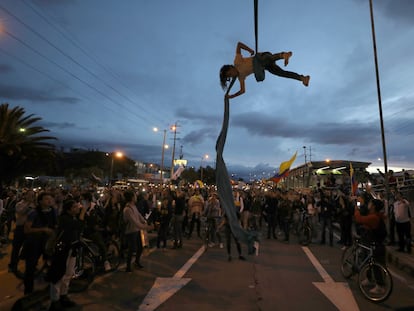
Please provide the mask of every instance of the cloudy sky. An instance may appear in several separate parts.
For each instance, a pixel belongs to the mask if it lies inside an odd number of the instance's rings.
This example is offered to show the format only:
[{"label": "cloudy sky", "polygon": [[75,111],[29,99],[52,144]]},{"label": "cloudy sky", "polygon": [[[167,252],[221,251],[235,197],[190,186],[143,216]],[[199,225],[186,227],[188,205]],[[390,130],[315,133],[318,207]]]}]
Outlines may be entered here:
[{"label": "cloudy sky", "polygon": [[[24,107],[26,112],[43,118],[41,124],[59,139],[56,145],[108,151],[121,150],[134,160],[160,163],[163,131],[167,130],[167,144],[173,146],[173,136],[169,131],[171,124],[177,124],[176,156],[182,153],[192,166],[214,165],[216,140],[221,128],[223,116],[223,91],[219,86],[218,71],[223,64],[232,63],[237,42],[241,41],[255,48],[253,1],[227,0],[31,0],[0,0],[0,103]],[[246,80],[246,94],[231,100],[230,123],[224,157],[230,172],[275,170],[297,150],[298,156],[293,167],[304,163],[305,159],[317,161],[328,159],[373,162],[372,167],[383,166],[383,153],[369,5],[369,0],[298,0],[282,1],[259,0],[259,51],[292,51],[293,55],[286,69],[311,76],[308,89],[299,82],[267,74],[265,81],[258,84],[252,76]],[[386,147],[389,167],[414,168],[414,70],[414,0],[373,0]],[[171,159],[171,147],[166,154],[166,159]],[[152,127],[157,127],[162,131],[154,133]],[[207,153],[210,158],[200,161]]]}]

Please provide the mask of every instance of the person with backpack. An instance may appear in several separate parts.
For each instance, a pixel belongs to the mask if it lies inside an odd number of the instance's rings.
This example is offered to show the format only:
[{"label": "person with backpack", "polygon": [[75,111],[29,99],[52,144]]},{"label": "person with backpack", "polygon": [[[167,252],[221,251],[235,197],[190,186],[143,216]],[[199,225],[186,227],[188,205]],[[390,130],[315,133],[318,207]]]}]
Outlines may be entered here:
[{"label": "person with backpack", "polygon": [[[387,232],[384,218],[384,202],[378,199],[371,199],[368,203],[368,215],[361,215],[359,208],[355,209],[354,215],[356,223],[361,224],[363,229],[361,233],[361,240],[368,245],[375,242],[375,248],[373,256],[375,261],[376,262],[386,267],[386,249],[384,245],[384,242],[387,236]],[[378,294],[384,291],[383,285],[382,272],[373,270],[376,282],[370,291],[373,294]],[[371,281],[369,277],[361,282],[366,286],[371,284]]]}]

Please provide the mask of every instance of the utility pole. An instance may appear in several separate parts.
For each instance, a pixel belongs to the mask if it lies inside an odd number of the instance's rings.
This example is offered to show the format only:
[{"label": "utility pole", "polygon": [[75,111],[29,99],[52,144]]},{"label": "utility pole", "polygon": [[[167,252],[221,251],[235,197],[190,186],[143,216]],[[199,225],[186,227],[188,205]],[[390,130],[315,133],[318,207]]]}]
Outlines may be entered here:
[{"label": "utility pole", "polygon": [[385,136],[383,117],[382,105],[381,94],[380,79],[378,65],[377,49],[376,42],[375,29],[374,20],[373,7],[372,0],[369,0],[370,10],[371,26],[373,46],[374,58],[376,78],[377,89],[377,93],[379,112],[381,132],[383,152],[384,168],[385,179],[384,182],[386,193],[386,198],[389,203],[390,190],[389,187],[389,177],[387,160],[387,156]]},{"label": "utility pole", "polygon": [[304,157],[305,161],[304,159],[306,165],[307,161],[307,157],[306,150],[306,146],[303,146],[304,152]]},{"label": "utility pole", "polygon": [[174,173],[174,167],[175,151],[177,136],[176,138],[178,125],[176,121],[176,123],[170,127],[171,131],[174,133],[173,140],[173,144],[172,157],[171,166],[170,179],[171,179]]}]

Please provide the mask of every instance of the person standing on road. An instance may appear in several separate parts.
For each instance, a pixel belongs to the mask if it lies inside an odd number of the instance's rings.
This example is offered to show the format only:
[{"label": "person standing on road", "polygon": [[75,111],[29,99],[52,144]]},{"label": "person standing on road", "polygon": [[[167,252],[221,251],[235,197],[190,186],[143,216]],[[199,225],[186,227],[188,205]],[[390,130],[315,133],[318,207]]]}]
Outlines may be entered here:
[{"label": "person standing on road", "polygon": [[181,190],[177,190],[176,196],[175,198],[173,221],[174,239],[174,243],[173,248],[181,248],[183,245],[182,238],[183,240],[183,227],[184,215],[186,207],[186,200],[185,193]]},{"label": "person standing on road", "polygon": [[224,228],[226,239],[226,246],[228,258],[228,261],[232,261],[231,250],[231,239],[233,238],[236,245],[237,251],[239,256],[239,260],[246,260],[244,256],[242,256],[242,252],[240,243],[234,235],[231,230],[231,228],[226,215],[224,214],[222,221],[218,227],[219,231],[223,226]]},{"label": "person standing on road", "polygon": [[57,224],[57,217],[56,212],[53,207],[54,201],[53,196],[47,192],[43,192],[38,195],[38,206],[30,212],[24,225],[24,232],[26,236],[23,248],[24,258],[26,262],[24,276],[24,291],[25,295],[32,293],[34,288],[34,274],[39,259],[42,254],[44,259],[48,259],[45,253],[45,246],[48,239],[53,234]]},{"label": "person standing on road", "polygon": [[394,203],[394,213],[398,238],[398,244],[399,246],[398,251],[403,253],[406,249],[408,253],[411,253],[411,213],[410,202],[404,198],[401,192],[396,192],[396,200]]},{"label": "person standing on road", "polygon": [[217,241],[220,245],[222,248],[222,243],[221,236],[218,230],[218,226],[222,215],[222,211],[219,200],[216,193],[212,193],[208,199],[206,206],[205,213],[204,213],[207,219],[207,223],[209,224],[211,229],[210,231],[210,235],[208,238],[210,242],[210,246],[214,246],[216,242],[217,237]]},{"label": "person standing on road", "polygon": [[320,244],[324,245],[326,242],[326,230],[328,229],[329,242],[330,246],[333,246],[333,225],[332,223],[334,215],[334,210],[335,208],[332,196],[329,192],[325,193],[320,189],[320,199],[319,203],[321,212],[320,211],[321,223],[321,239]]},{"label": "person standing on road", "polygon": [[194,229],[194,225],[196,224],[197,226],[196,231],[197,229],[197,234],[201,239],[200,230],[200,218],[204,208],[204,199],[202,195],[200,194],[200,190],[196,187],[194,195],[190,197],[188,204],[189,206],[189,216],[191,220],[190,225],[189,234],[188,238],[191,238],[192,233]]},{"label": "person standing on road", "polygon": [[23,193],[23,199],[16,203],[15,220],[15,228],[13,238],[11,256],[10,255],[9,271],[15,273],[17,272],[17,267],[19,259],[20,252],[25,240],[24,225],[27,219],[28,214],[36,207],[36,198],[34,190],[28,190]]},{"label": "person standing on road", "polygon": [[128,190],[124,192],[124,198],[126,202],[125,208],[123,210],[123,219],[125,223],[125,236],[127,244],[128,249],[127,254],[126,268],[126,272],[131,272],[131,262],[134,254],[135,256],[135,261],[134,263],[137,268],[143,268],[140,262],[140,259],[143,251],[143,247],[140,232],[140,230],[152,230],[152,227],[147,225],[145,220],[136,207],[136,195],[134,191]]},{"label": "person standing on road", "polygon": [[277,240],[276,231],[276,225],[277,219],[278,205],[279,201],[275,192],[268,192],[265,199],[264,213],[265,219],[268,225],[267,235],[267,239],[270,239],[272,237]]},{"label": "person standing on road", "polygon": [[103,236],[103,231],[100,226],[99,219],[96,208],[96,204],[92,200],[92,196],[91,192],[87,191],[81,194],[81,201],[82,205],[86,208],[84,236],[89,239],[93,241],[98,247],[100,256],[101,256],[104,263],[104,268],[106,272],[111,271],[111,266],[107,258],[107,251],[105,242]]},{"label": "person standing on road", "polygon": [[46,278],[50,283],[50,295],[51,303],[49,311],[58,311],[70,308],[75,307],[76,303],[69,299],[68,296],[70,282],[75,273],[77,245],[76,243],[79,239],[84,227],[85,214],[88,207],[87,205],[82,205],[75,200],[71,199],[63,202],[62,214],[59,216],[57,232],[56,233],[58,238],[55,253],[52,257],[51,265]]}]

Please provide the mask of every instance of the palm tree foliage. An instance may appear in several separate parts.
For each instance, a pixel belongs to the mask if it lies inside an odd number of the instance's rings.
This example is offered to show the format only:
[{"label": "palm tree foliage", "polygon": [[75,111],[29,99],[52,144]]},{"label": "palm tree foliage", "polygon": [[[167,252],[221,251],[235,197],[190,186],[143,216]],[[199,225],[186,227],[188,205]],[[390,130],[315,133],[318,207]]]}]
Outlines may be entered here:
[{"label": "palm tree foliage", "polygon": [[40,121],[41,117],[36,117],[32,114],[26,115],[24,108],[20,107],[11,108],[8,103],[0,104],[0,189],[2,184],[10,184],[15,178],[25,174],[35,174],[38,167],[45,167],[41,164],[47,163],[55,153],[55,149],[54,145],[46,141],[57,139],[54,137],[41,134],[50,131],[35,124]]}]

